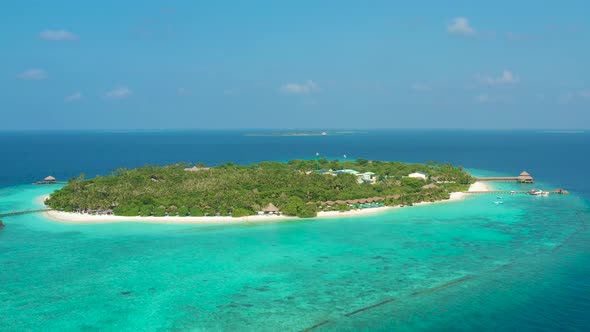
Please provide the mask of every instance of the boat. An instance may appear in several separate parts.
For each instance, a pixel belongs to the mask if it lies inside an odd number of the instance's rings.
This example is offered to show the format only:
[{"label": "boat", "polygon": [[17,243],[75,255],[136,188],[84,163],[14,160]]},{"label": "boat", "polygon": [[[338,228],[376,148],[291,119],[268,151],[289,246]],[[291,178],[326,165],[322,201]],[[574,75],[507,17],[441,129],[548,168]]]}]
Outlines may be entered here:
[{"label": "boat", "polygon": [[500,200],[504,198],[501,196],[497,196],[497,199],[501,199]]},{"label": "boat", "polygon": [[549,192],[541,190],[537,190],[533,189],[527,194],[537,196],[548,196],[549,194]]},{"label": "boat", "polygon": [[495,201],[494,204],[499,205],[499,204],[503,204],[503,202],[501,201]]}]

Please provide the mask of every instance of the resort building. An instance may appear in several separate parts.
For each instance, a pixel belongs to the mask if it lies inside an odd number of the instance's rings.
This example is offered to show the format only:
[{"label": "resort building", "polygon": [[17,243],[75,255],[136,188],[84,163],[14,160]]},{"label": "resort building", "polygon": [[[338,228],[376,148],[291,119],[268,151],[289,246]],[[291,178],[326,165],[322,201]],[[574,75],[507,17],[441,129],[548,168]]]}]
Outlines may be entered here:
[{"label": "resort building", "polygon": [[274,205],[275,204],[269,203],[267,207],[262,210],[263,214],[268,215],[272,215],[277,214],[279,213],[279,209]]},{"label": "resort building", "polygon": [[351,174],[356,176],[361,173],[360,172],[355,170],[349,169],[345,169],[341,170],[338,170],[331,173],[336,175],[340,174]]},{"label": "resort building", "polygon": [[33,184],[39,185],[40,184],[53,184],[57,183],[57,181],[55,177],[51,176],[46,176],[43,181],[34,182]]},{"label": "resort building", "polygon": [[360,183],[368,183],[375,184],[377,179],[375,176],[375,173],[371,172],[366,172],[357,175],[357,181]]},{"label": "resort building", "polygon": [[[369,183],[374,184],[377,182],[377,178],[375,177],[375,173],[371,172],[366,172],[362,173],[358,171],[351,169],[345,169],[333,171],[334,170],[326,170],[323,169],[315,171],[317,174],[328,175],[336,176],[340,174],[349,174],[354,175],[357,179],[357,183]],[[310,171],[306,173],[306,174],[310,174]]]},{"label": "resort building", "polygon": [[49,183],[54,183],[56,182],[56,178],[52,176],[47,176],[44,180],[44,182]]},{"label": "resort building", "polygon": [[190,172],[199,171],[210,170],[210,168],[206,167],[200,167],[194,166],[190,168],[184,168],[185,171],[192,171]]},{"label": "resort building", "polygon": [[534,183],[534,179],[533,178],[528,172],[524,171],[518,176],[518,182],[523,183]]},{"label": "resort building", "polygon": [[426,180],[428,179],[428,175],[424,173],[420,172],[416,172],[409,174],[408,177],[421,179],[422,180]]},{"label": "resort building", "polygon": [[422,185],[422,189],[436,189],[439,187],[436,184],[432,183],[428,184],[427,184],[423,186]]}]

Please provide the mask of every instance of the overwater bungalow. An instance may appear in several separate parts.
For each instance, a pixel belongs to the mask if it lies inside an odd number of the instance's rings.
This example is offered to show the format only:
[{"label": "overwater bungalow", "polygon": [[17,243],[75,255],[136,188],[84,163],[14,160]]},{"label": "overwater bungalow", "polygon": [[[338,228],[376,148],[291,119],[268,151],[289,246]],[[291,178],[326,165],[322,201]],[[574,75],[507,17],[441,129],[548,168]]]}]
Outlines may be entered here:
[{"label": "overwater bungalow", "polygon": [[524,171],[517,177],[518,182],[523,183],[534,183],[534,179],[533,178],[528,172]]},{"label": "overwater bungalow", "polygon": [[57,183],[57,179],[55,177],[51,176],[46,176],[43,181],[39,181],[34,183],[35,184],[53,184]]}]

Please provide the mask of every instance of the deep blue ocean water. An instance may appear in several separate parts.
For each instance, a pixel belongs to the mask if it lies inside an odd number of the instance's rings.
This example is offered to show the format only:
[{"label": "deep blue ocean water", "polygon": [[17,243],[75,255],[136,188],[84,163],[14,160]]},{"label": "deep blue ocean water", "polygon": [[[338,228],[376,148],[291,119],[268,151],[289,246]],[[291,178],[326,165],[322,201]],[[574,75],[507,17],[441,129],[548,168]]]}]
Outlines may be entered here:
[{"label": "deep blue ocean water", "polygon": [[[51,174],[62,181],[84,172],[88,176],[106,174],[119,167],[199,161],[211,165],[229,161],[239,163],[298,158],[314,158],[317,151],[325,158],[358,158],[420,162],[432,160],[463,165],[478,174],[515,175],[526,168],[539,182],[534,185],[546,189],[567,188],[573,195],[542,198],[524,196],[506,197],[502,206],[492,204],[493,196],[471,197],[461,202],[401,209],[379,215],[329,220],[308,220],[283,223],[228,226],[118,224],[70,225],[56,223],[36,215],[3,218],[7,227],[0,231],[0,329],[4,331],[43,330],[274,330],[298,331],[313,327],[319,331],[362,330],[461,330],[581,331],[590,329],[590,222],[590,180],[585,172],[590,165],[590,134],[535,131],[434,131],[430,130],[360,131],[350,134],[288,137],[244,135],[255,131],[72,132],[0,132],[0,212],[38,206],[34,199],[56,188],[51,186],[33,186],[29,184]],[[502,184],[498,187],[523,189],[515,184]]]}]

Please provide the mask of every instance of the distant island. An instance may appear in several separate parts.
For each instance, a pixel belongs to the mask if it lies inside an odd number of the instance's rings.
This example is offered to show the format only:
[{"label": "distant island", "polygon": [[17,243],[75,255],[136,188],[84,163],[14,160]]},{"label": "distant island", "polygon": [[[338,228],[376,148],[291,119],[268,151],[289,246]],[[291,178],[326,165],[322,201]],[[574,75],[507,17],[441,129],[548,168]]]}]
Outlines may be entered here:
[{"label": "distant island", "polygon": [[229,216],[236,218],[264,214],[295,216],[304,218],[316,216],[318,212],[339,211],[385,206],[411,205],[423,202],[432,202],[450,199],[450,193],[466,191],[475,180],[460,167],[433,162],[422,164],[365,160],[347,161],[322,159],[315,160],[293,160],[286,162],[265,162],[249,165],[226,163],[216,167],[206,167],[201,164],[194,165],[178,164],[163,166],[147,166],[134,169],[118,169],[110,175],[87,179],[82,175],[69,181],[67,185],[53,193],[44,203],[49,207],[58,211],[75,213],[137,217],[161,217],[165,216],[184,217]]},{"label": "distant island", "polygon": [[354,134],[357,132],[351,131],[338,131],[334,132],[322,131],[296,131],[292,132],[277,132],[267,133],[263,132],[257,133],[248,133],[244,136],[318,136],[337,135]]}]

